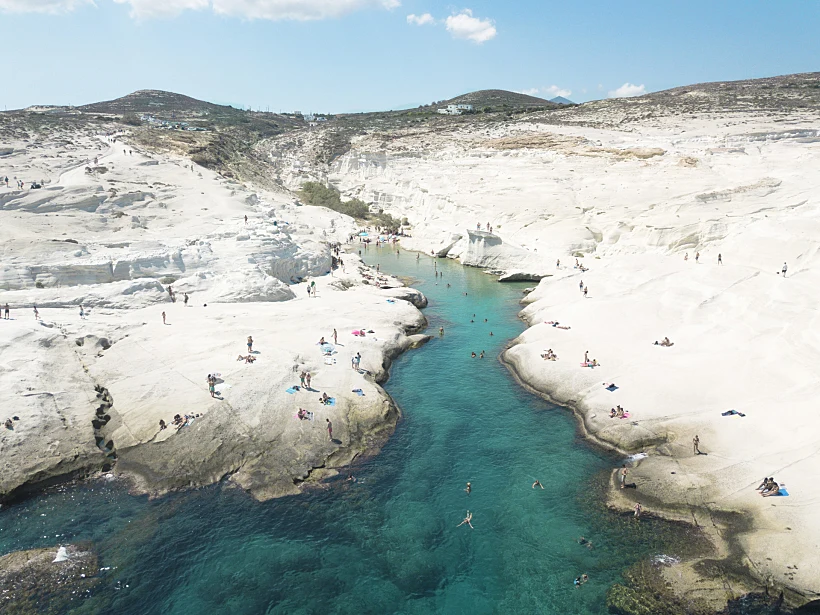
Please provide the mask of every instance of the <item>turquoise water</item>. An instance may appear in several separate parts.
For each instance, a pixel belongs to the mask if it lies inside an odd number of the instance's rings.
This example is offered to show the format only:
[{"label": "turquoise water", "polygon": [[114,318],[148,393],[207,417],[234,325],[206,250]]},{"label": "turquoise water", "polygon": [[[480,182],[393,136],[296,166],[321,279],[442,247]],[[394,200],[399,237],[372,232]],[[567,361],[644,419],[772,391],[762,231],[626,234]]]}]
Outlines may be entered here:
[{"label": "turquoise water", "polygon": [[[395,362],[387,388],[404,412],[396,432],[380,455],[351,469],[358,481],[332,480],[326,489],[266,503],[257,503],[235,488],[218,486],[156,500],[130,496],[118,484],[102,482],[66,487],[0,511],[0,553],[79,540],[92,540],[101,556],[102,582],[75,613],[207,615],[212,614],[308,614],[465,613],[470,615],[519,613],[605,614],[604,593],[626,567],[645,556],[664,551],[672,531],[665,524],[608,514],[597,497],[614,461],[579,442],[571,415],[521,390],[496,359],[506,344],[524,329],[516,314],[523,284],[501,285],[480,271],[439,260],[437,267],[445,276],[435,279],[432,259],[370,248],[364,256],[385,271],[411,277],[431,301],[426,313],[436,338],[419,350],[405,354]],[[473,512],[473,528],[457,527],[468,509]],[[584,572],[591,576],[588,584],[575,589],[573,579]],[[594,542],[592,551],[576,543],[581,534]],[[486,359],[470,359],[470,353],[485,350]],[[470,496],[463,490],[468,480],[474,488]],[[545,489],[531,488],[537,478]]]}]

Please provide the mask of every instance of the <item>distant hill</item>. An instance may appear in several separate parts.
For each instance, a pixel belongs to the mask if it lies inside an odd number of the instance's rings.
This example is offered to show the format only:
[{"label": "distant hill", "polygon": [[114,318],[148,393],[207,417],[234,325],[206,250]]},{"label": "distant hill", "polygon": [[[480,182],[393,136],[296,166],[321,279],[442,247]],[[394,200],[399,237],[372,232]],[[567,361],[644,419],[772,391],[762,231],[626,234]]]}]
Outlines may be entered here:
[{"label": "distant hill", "polygon": [[531,108],[553,108],[555,104],[546,99],[514,92],[502,90],[481,90],[461,95],[441,103],[438,106],[445,106],[449,104],[471,104],[478,110],[487,107],[497,110],[504,108],[514,109]]},{"label": "distant hill", "polygon": [[95,103],[79,107],[80,111],[88,113],[127,114],[150,114],[164,117],[171,114],[181,114],[187,116],[230,116],[240,114],[245,112],[229,106],[219,105],[199,100],[180,94],[156,90],[141,90],[114,100]]},{"label": "distant hill", "polygon": [[694,84],[646,94],[642,96],[601,100],[563,108],[558,112],[544,115],[543,121],[562,124],[576,124],[599,127],[618,126],[631,122],[654,120],[665,117],[720,113],[749,114],[764,114],[773,118],[799,111],[820,113],[820,72],[815,72],[733,81],[724,81]]},{"label": "distant hill", "polygon": [[576,104],[572,101],[566,98],[561,96],[558,96],[548,101],[556,104],[565,105],[573,105]]}]

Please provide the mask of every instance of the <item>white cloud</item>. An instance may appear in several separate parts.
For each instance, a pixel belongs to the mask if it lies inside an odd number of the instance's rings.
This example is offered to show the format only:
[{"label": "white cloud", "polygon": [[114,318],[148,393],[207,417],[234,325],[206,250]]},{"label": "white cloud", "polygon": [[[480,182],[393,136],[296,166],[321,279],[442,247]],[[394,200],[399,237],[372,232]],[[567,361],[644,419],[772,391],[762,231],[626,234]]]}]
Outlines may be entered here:
[{"label": "white cloud", "polygon": [[69,12],[80,6],[85,5],[94,4],[93,0],[0,0],[0,12],[21,13],[25,12],[46,13],[56,14],[60,13]]},{"label": "white cloud", "polygon": [[464,9],[461,13],[447,17],[445,21],[446,28],[454,38],[461,39],[467,39],[479,44],[483,43],[492,39],[496,36],[497,31],[492,20],[488,19],[481,19],[474,17],[470,9]]},{"label": "white cloud", "polygon": [[543,91],[546,96],[550,98],[561,97],[568,97],[572,94],[572,90],[561,88],[555,85],[551,85],[543,89]]},{"label": "white cloud", "polygon": [[185,10],[189,10],[208,9],[210,4],[208,0],[113,0],[119,4],[129,4],[131,7],[130,16],[137,19],[142,19],[156,17],[168,17],[176,15]]},{"label": "white cloud", "polygon": [[608,91],[608,96],[611,98],[630,97],[639,96],[646,93],[646,89],[643,84],[639,85],[632,84],[627,82],[615,90]]},{"label": "white cloud", "polygon": [[572,94],[572,90],[565,89],[555,85],[550,85],[550,86],[538,88],[532,88],[519,91],[519,93],[532,96],[537,96],[547,98],[554,98],[559,96],[564,97],[568,97]]},{"label": "white cloud", "polygon": [[420,26],[430,24],[435,24],[435,20],[430,13],[425,13],[421,15],[410,14],[406,17],[408,24]]},{"label": "white cloud", "polygon": [[295,20],[302,21],[335,18],[361,9],[376,8],[393,9],[401,5],[398,0],[212,0],[214,13],[250,19],[283,20]]},{"label": "white cloud", "polygon": [[[314,20],[338,17],[359,10],[372,8],[395,9],[401,5],[400,0],[112,0],[116,3],[130,5],[132,17],[142,19],[146,18],[175,16],[187,10],[211,10],[217,14],[248,19],[287,20]],[[62,13],[71,11],[84,5],[95,5],[95,0],[0,0],[0,12],[17,12]]]}]

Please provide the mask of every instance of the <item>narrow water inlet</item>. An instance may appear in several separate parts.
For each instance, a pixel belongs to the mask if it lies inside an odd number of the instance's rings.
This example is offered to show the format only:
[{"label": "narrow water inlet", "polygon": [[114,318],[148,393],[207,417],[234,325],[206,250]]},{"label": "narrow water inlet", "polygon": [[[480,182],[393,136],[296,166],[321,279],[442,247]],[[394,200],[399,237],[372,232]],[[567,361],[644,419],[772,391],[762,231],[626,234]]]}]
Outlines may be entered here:
[{"label": "narrow water inlet", "polygon": [[[520,389],[495,357],[524,327],[517,317],[523,283],[500,284],[480,270],[393,250],[362,249],[366,262],[379,263],[383,272],[411,277],[428,298],[429,343],[396,359],[386,386],[404,415],[381,454],[349,469],[323,487],[298,496],[258,504],[238,489],[219,486],[153,500],[131,496],[113,480],[79,485],[31,499],[0,513],[0,552],[87,540],[96,546],[104,572],[93,597],[101,612],[127,614],[296,613],[606,613],[605,592],[632,563],[656,554],[676,555],[676,530],[663,522],[637,521],[606,512],[597,495],[614,460],[578,440],[572,415]],[[586,572],[591,580],[578,589],[572,579]],[[458,525],[470,510],[474,529]],[[578,543],[580,535],[593,543],[592,550]]]}]

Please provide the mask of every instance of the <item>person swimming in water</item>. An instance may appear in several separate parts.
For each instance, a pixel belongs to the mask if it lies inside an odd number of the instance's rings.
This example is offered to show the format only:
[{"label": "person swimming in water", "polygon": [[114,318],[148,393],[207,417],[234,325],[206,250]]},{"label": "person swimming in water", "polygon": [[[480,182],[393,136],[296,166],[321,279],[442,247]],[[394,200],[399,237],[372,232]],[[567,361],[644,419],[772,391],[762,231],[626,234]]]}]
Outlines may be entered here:
[{"label": "person swimming in water", "polygon": [[468,496],[471,492],[471,483],[469,482],[466,483],[466,487],[464,490],[467,494]]},{"label": "person swimming in water", "polygon": [[534,480],[536,481],[532,484],[532,488],[541,487],[539,488],[544,489],[543,485],[541,484],[539,480]]},{"label": "person swimming in water", "polygon": [[474,529],[471,523],[472,516],[473,516],[471,512],[468,510],[464,519],[457,527],[459,527],[465,524],[469,525],[470,529]]}]

